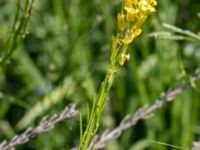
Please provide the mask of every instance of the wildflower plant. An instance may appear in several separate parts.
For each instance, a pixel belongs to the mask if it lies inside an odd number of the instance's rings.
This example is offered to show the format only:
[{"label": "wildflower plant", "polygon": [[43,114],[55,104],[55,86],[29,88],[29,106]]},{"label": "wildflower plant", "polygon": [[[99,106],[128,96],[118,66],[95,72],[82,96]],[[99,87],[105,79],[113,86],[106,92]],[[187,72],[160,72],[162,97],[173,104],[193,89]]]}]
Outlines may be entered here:
[{"label": "wildflower plant", "polygon": [[101,84],[99,91],[97,95],[94,99],[92,108],[90,112],[88,112],[88,119],[87,126],[83,134],[82,129],[82,117],[80,114],[80,137],[79,150],[85,150],[87,149],[92,137],[95,135],[99,127],[99,122],[104,106],[105,106],[106,98],[109,92],[112,85],[114,79],[118,72],[119,68],[120,65],[124,65],[124,63],[130,59],[130,55],[127,52],[128,46],[132,43],[134,39],[140,35],[142,31],[141,27],[144,22],[147,18],[149,14],[156,11],[154,7],[158,4],[156,0],[125,0],[122,5],[122,10],[118,13],[117,18],[117,22],[118,30],[115,36],[112,37],[110,62],[107,67],[107,71],[104,79],[102,83]]}]

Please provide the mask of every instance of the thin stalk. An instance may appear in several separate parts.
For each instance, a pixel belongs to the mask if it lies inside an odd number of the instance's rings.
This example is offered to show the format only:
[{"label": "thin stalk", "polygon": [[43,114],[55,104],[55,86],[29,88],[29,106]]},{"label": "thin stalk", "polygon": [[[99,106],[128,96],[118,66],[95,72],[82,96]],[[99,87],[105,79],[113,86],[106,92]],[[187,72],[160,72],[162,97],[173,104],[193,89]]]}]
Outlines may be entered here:
[{"label": "thin stalk", "polygon": [[[119,69],[119,65],[123,65],[127,59],[128,61],[130,57],[129,54],[126,54],[127,50],[129,44],[132,43],[133,39],[140,35],[141,31],[141,26],[151,12],[154,12],[155,10],[154,6],[157,4],[156,0],[146,1],[146,3],[142,2],[144,1],[139,1],[125,0],[125,1],[122,5],[122,9],[120,13],[118,13],[117,21],[118,29],[116,36],[113,36],[111,46],[111,50],[110,61],[107,67],[107,71],[104,79],[100,87],[97,98],[94,101],[92,109],[86,129],[83,135],[83,136],[80,137],[79,150],[87,150],[90,143],[91,139],[96,133],[99,127],[99,122],[101,115],[106,103],[106,99],[108,95],[114,79],[117,74]],[[127,11],[126,15],[125,11]]]},{"label": "thin stalk", "polygon": [[[4,64],[11,56],[14,51],[15,51],[17,47],[23,39],[25,37],[27,30],[28,24],[30,19],[30,15],[31,13],[32,7],[34,0],[28,1],[26,1],[25,8],[25,9],[22,16],[20,18],[19,10],[20,12],[20,1],[18,0],[16,13],[15,16],[13,25],[9,35],[8,40],[6,43],[5,52],[4,56],[1,58],[0,62],[0,66]],[[19,22],[19,26],[17,26],[18,20]]]}]

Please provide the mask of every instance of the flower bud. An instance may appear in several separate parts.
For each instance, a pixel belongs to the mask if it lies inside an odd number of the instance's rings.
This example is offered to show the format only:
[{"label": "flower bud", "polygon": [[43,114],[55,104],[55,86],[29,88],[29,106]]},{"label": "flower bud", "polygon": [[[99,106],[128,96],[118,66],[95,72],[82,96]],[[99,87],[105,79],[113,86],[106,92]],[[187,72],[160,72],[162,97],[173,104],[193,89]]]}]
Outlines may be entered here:
[{"label": "flower bud", "polygon": [[128,10],[127,8],[127,19],[128,21],[133,22],[135,19],[135,12],[133,8],[129,8]]},{"label": "flower bud", "polygon": [[125,61],[130,59],[130,54],[125,54],[123,52],[119,59],[118,63],[121,65],[122,65],[126,62]]},{"label": "flower bud", "polygon": [[122,31],[124,31],[126,27],[125,16],[123,13],[119,13],[118,16],[118,20],[117,21],[118,25],[118,29]]}]

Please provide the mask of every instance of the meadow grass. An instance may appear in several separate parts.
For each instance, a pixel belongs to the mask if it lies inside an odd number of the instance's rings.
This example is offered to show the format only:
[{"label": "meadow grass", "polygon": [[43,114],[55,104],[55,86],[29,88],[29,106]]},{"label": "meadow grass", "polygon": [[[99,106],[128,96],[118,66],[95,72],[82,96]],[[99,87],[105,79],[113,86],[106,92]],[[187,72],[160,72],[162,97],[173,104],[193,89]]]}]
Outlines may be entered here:
[{"label": "meadow grass", "polygon": [[[121,0],[114,1],[110,0],[93,1],[75,0],[67,1],[61,0],[39,1],[35,0],[32,10],[27,7],[29,1],[21,1],[18,3],[11,0],[2,0],[0,3],[0,36],[1,59],[0,88],[0,140],[10,139],[23,129],[38,123],[45,114],[55,114],[61,110],[67,105],[72,102],[77,104],[77,107],[82,114],[82,126],[84,130],[87,126],[87,117],[88,111],[87,107],[91,108],[94,101],[94,96],[107,72],[107,64],[109,63],[110,53],[109,53],[112,36],[116,34],[117,28],[117,21],[116,16],[121,10]],[[133,114],[139,108],[149,104],[153,104],[155,99],[164,91],[171,87],[173,87],[184,80],[190,83],[191,75],[200,64],[200,59],[198,33],[200,20],[198,13],[200,6],[199,2],[195,0],[187,1],[162,1],[158,1],[157,12],[150,16],[142,28],[143,31],[140,37],[134,40],[134,44],[130,44],[128,48],[131,58],[124,66],[120,68],[110,90],[106,95],[104,110],[101,114],[101,118],[97,121],[100,125],[98,133],[102,133],[105,129],[117,127],[125,116],[129,114]],[[199,112],[200,108],[199,95],[199,81],[197,81],[191,88],[178,96],[172,103],[168,103],[154,113],[153,117],[149,116],[145,120],[141,121],[135,126],[124,132],[119,139],[108,142],[105,149],[111,150],[124,149],[155,149],[162,150],[175,149],[159,143],[171,144],[186,149],[190,149],[192,141],[198,141],[200,133],[199,124]],[[49,132],[38,136],[33,140],[23,145],[18,147],[18,149],[36,149],[41,150],[68,149],[79,146],[80,135],[79,116],[75,119],[61,123]],[[175,29],[180,28],[182,32],[178,32],[166,24],[162,26],[163,23],[176,26]],[[31,15],[27,17],[23,12],[32,11]],[[188,31],[197,38],[192,37],[184,32]],[[29,34],[24,37],[28,30]],[[155,32],[159,33],[156,38]],[[19,14],[17,16],[16,9]],[[98,93],[96,96],[98,100]]]}]

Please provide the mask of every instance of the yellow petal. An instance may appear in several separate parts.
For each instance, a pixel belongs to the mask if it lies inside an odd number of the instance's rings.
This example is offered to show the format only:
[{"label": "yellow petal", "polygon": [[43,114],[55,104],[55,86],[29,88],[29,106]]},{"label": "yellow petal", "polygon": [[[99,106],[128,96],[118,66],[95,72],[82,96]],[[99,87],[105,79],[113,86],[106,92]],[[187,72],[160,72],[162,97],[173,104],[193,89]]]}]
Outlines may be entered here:
[{"label": "yellow petal", "polygon": [[133,0],[133,4],[136,5],[140,4],[139,3],[138,0]]},{"label": "yellow petal", "polygon": [[131,8],[127,10],[127,20],[131,22],[133,22],[135,19],[135,10],[132,8]]},{"label": "yellow petal", "polygon": [[132,30],[128,29],[125,34],[125,36],[121,41],[125,44],[130,44],[133,40],[135,36],[134,37],[134,32]]},{"label": "yellow petal", "polygon": [[134,36],[136,37],[140,35],[142,31],[141,29],[137,29],[135,30],[134,31]]},{"label": "yellow petal", "polygon": [[132,6],[132,0],[125,0],[124,2],[124,6],[127,8],[131,8]]}]

